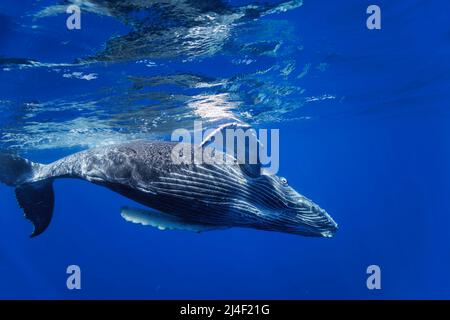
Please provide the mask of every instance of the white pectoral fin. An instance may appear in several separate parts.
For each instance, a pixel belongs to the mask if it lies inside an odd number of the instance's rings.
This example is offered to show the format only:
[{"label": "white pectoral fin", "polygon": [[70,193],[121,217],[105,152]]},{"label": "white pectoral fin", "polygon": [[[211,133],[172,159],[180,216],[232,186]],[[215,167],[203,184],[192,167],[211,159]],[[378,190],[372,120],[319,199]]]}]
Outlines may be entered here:
[{"label": "white pectoral fin", "polygon": [[136,209],[128,207],[121,208],[121,216],[127,221],[134,223],[141,224],[147,226],[147,225],[155,227],[161,230],[184,230],[196,232],[199,232],[217,229],[222,229],[223,227],[211,225],[201,224],[189,222],[175,216],[168,215],[155,210],[148,210]]}]

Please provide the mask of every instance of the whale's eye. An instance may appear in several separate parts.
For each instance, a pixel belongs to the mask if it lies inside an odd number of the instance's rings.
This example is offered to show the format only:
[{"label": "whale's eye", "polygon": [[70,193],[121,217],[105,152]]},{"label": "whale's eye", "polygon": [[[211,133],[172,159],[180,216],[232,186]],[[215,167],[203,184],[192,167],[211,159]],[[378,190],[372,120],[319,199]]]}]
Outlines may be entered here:
[{"label": "whale's eye", "polygon": [[288,183],[287,179],[283,177],[281,177],[280,180],[283,185],[287,185]]}]

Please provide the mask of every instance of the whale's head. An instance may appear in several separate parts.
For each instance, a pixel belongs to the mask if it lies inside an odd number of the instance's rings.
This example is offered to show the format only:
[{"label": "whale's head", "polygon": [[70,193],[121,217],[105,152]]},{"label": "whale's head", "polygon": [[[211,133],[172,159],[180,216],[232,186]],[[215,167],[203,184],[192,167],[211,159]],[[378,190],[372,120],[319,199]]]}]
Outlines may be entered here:
[{"label": "whale's head", "polygon": [[313,202],[299,193],[289,185],[286,178],[273,175],[262,175],[251,181],[249,201],[258,209],[255,214],[254,219],[259,229],[289,233],[307,236],[328,237],[332,237],[338,228],[337,223],[332,219],[328,213]]}]

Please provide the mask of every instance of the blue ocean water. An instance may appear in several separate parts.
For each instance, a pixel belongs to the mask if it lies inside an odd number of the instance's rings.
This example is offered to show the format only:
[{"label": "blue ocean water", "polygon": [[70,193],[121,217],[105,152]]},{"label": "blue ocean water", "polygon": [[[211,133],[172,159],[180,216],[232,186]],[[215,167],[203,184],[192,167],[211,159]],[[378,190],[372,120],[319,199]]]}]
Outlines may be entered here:
[{"label": "blue ocean water", "polygon": [[[175,128],[188,127],[197,119],[212,127],[231,120],[248,123],[257,128],[280,128],[280,175],[287,177],[290,185],[325,208],[341,226],[334,238],[313,238],[247,229],[232,229],[200,233],[169,231],[127,223],[120,215],[120,208],[133,202],[110,191],[77,179],[55,181],[56,207],[51,225],[40,237],[28,238],[32,228],[16,202],[13,189],[0,185],[0,298],[53,299],[129,298],[162,299],[333,299],[450,298],[450,205],[449,134],[450,34],[449,5],[447,1],[341,1],[321,0],[252,2],[242,1],[72,1],[81,6],[81,30],[69,30],[66,26],[68,1],[1,1],[0,6],[0,149],[18,153],[37,162],[47,163],[86,148],[136,139],[166,139]],[[73,264],[81,267],[82,290],[66,289],[66,267]],[[382,30],[368,30],[366,8],[373,3],[381,8]],[[367,290],[368,265],[381,266],[381,290]]]}]

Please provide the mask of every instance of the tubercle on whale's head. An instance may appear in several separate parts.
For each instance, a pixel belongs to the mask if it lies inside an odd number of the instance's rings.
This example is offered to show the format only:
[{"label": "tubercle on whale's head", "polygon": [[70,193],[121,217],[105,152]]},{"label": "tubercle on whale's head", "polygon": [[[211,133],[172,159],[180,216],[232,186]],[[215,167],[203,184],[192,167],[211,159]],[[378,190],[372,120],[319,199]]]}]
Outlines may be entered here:
[{"label": "tubercle on whale's head", "polygon": [[255,195],[255,205],[259,208],[261,213],[258,218],[261,224],[257,228],[273,231],[296,234],[305,236],[322,237],[332,237],[338,229],[338,225],[327,212],[312,201],[302,195],[290,186],[285,178],[273,175],[262,175],[254,180],[252,189]]}]

